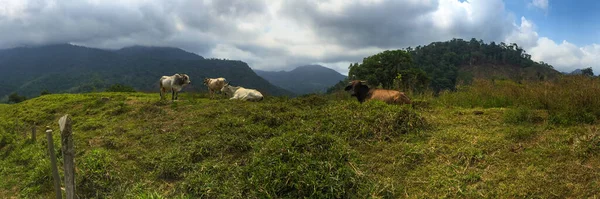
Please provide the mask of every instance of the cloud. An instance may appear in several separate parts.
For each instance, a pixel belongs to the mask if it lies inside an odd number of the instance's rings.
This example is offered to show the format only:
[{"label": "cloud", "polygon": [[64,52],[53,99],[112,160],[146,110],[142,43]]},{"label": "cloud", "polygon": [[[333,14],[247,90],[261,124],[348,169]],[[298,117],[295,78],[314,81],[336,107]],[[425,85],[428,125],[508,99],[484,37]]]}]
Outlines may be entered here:
[{"label": "cloud", "polygon": [[298,21],[309,26],[320,37],[319,42],[326,43],[333,43],[350,48],[365,47],[394,48],[401,46],[413,46],[440,40],[447,40],[454,37],[479,38],[487,40],[498,40],[510,32],[511,17],[507,15],[502,0],[474,0],[462,2],[455,0],[426,1],[418,0],[394,1],[390,0],[370,1],[339,1],[333,0],[327,1],[312,1],[286,1],[282,6],[281,15]]},{"label": "cloud", "polygon": [[529,5],[543,10],[546,11],[548,10],[548,4],[549,6],[548,0],[532,0],[532,1]]},{"label": "cloud", "polygon": [[564,72],[570,72],[574,70],[588,67],[592,67],[596,74],[600,69],[600,45],[596,44],[592,44],[580,47],[563,40],[562,42],[558,43],[546,37],[540,37],[535,29],[535,24],[522,16],[520,25],[512,24],[515,28],[512,34],[507,37],[505,41],[508,43],[517,43],[531,55],[533,60],[546,62],[554,66],[555,69]]},{"label": "cloud", "polygon": [[[565,42],[558,44],[541,40],[532,22],[522,18],[518,26],[514,16],[507,11],[502,0],[283,0],[135,0],[113,1],[85,0],[3,0],[0,12],[0,49],[24,45],[38,45],[56,43],[68,43],[101,48],[118,48],[133,45],[174,46],[205,56],[241,60],[247,62],[253,68],[265,70],[289,70],[300,65],[320,63],[347,75],[349,63],[362,61],[364,57],[389,49],[395,49],[458,38],[468,39],[475,38],[487,41],[514,41],[531,52],[533,57],[560,66],[576,67],[576,62],[568,56],[558,59],[550,55],[571,52],[578,63],[597,63],[593,55],[597,55],[598,48],[594,45],[573,48],[572,44]],[[547,1],[533,0],[530,5],[548,9]],[[542,47],[563,48],[567,51],[552,52]]]}]

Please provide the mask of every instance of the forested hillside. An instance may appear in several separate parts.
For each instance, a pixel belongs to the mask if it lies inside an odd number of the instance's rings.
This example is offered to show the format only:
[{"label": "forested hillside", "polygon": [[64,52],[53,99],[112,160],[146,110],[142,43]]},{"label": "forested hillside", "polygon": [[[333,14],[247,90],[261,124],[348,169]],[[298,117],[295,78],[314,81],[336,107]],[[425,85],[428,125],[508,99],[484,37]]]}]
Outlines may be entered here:
[{"label": "forested hillside", "polygon": [[339,81],[344,79],[347,77],[334,70],[318,65],[307,65],[305,66],[300,66],[290,71],[268,71],[254,70],[258,75],[264,78],[271,83],[275,85],[298,94],[319,93],[325,92],[327,88],[331,87]]},{"label": "forested hillside", "polygon": [[0,50],[0,93],[0,100],[14,92],[29,97],[39,96],[42,91],[46,90],[52,93],[101,91],[113,84],[121,84],[131,86],[140,91],[158,91],[158,79],[164,75],[172,75],[176,73],[185,73],[190,76],[192,84],[183,91],[198,91],[206,89],[202,82],[202,78],[222,76],[230,80],[237,85],[257,89],[267,95],[292,95],[292,93],[271,84],[255,74],[247,64],[241,61],[210,59],[205,59],[198,55],[175,48],[134,46],[117,50],[104,50],[64,44],[37,47],[28,47]]},{"label": "forested hillside", "polygon": [[[562,74],[555,70],[548,63],[531,61],[531,56],[516,44],[494,43],[496,42],[485,43],[481,40],[472,39],[468,41],[460,39],[453,39],[445,42],[434,42],[428,45],[396,50],[388,50],[375,55],[364,58],[362,64],[354,63],[349,66],[349,78],[366,80],[373,85],[379,85],[385,88],[397,88],[417,91],[430,88],[437,92],[443,90],[454,90],[456,85],[460,83],[469,83],[475,78],[490,79],[510,79],[518,82],[525,81],[534,81],[555,79]],[[345,82],[341,82],[329,90],[339,90]]]}]

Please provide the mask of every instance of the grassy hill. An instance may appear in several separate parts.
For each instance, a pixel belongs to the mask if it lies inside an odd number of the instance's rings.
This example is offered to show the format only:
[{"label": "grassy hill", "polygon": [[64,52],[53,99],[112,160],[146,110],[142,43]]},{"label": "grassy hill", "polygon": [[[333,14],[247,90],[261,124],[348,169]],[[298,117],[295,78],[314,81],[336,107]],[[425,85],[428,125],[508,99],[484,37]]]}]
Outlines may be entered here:
[{"label": "grassy hill", "polygon": [[457,81],[470,82],[474,79],[507,79],[515,81],[529,81],[552,80],[558,79],[562,74],[559,72],[551,68],[539,66],[532,66],[524,68],[519,67],[514,65],[492,64],[483,64],[479,65],[465,65],[458,67],[458,71],[459,77]]},{"label": "grassy hill", "polygon": [[205,59],[198,55],[175,48],[161,47],[148,47],[138,46],[128,47],[118,50],[104,50],[64,44],[33,47],[25,47],[0,50],[0,101],[4,101],[9,94],[13,92],[30,97],[38,96],[41,91],[47,90],[52,93],[75,93],[95,91],[101,91],[113,84],[121,84],[131,86],[140,91],[158,91],[158,78],[164,75],[172,75],[176,73],[185,73],[189,75],[193,84],[183,91],[202,91],[207,89],[202,84],[202,80],[207,77],[224,77],[238,85],[259,90],[267,95],[293,95],[293,93],[273,85],[259,76],[245,63],[241,61],[209,59]]},{"label": "grassy hill", "polygon": [[600,99],[596,96],[600,88],[600,80],[580,77],[568,77],[559,81],[517,84],[509,81],[474,81],[473,86],[460,86],[457,92],[444,93],[435,98],[430,95],[413,96],[414,106],[387,105],[376,101],[360,104],[344,92],[327,95],[311,95],[290,99],[286,97],[267,97],[264,102],[254,103],[221,99],[209,100],[205,94],[182,94],[177,102],[159,101],[156,94],[130,93],[50,94],[13,105],[0,105],[0,184],[0,197],[52,198],[52,183],[44,136],[40,134],[36,142],[29,141],[22,135],[30,131],[30,124],[37,122],[39,133],[46,124],[55,130],[54,139],[58,155],[60,146],[57,119],[65,113],[73,116],[77,172],[77,189],[81,197],[148,198],[261,198],[269,197],[354,198],[440,198],[583,198],[600,196],[600,130],[598,126]]},{"label": "grassy hill", "polygon": [[334,85],[347,77],[334,70],[318,65],[307,65],[298,67],[290,71],[268,71],[254,70],[258,75],[275,85],[300,95],[312,93],[324,93],[326,89]]}]

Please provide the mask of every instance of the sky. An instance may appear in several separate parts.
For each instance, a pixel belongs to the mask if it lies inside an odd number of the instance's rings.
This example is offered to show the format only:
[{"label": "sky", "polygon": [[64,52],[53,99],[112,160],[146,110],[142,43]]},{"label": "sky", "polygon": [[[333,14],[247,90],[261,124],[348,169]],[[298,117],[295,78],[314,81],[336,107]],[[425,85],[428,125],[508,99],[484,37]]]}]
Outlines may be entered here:
[{"label": "sky", "polygon": [[485,43],[494,42],[518,43],[536,61],[543,61],[552,65],[559,71],[569,72],[579,68],[592,67],[597,75],[600,71],[600,13],[600,1],[590,0],[410,0],[118,0],[0,0],[0,49],[60,43],[68,43],[96,48],[115,49],[133,45],[162,46],[177,47],[210,58],[222,58],[245,61],[252,69],[269,70],[290,70],[298,66],[310,64],[320,64],[347,75],[349,63],[361,62],[363,58],[385,50],[398,49],[458,38],[468,40],[472,38],[483,39]]}]

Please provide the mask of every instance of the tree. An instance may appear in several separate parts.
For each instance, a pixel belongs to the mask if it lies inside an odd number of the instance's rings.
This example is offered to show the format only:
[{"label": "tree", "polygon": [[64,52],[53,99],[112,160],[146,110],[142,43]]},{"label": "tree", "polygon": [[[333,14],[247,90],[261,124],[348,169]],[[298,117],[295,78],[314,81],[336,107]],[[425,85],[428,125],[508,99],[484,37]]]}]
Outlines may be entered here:
[{"label": "tree", "polygon": [[9,103],[19,103],[26,100],[26,97],[25,96],[21,96],[16,93],[11,93],[13,94],[9,95],[8,100]]},{"label": "tree", "polygon": [[358,79],[365,80],[370,84],[389,89],[394,86],[394,80],[399,73],[412,67],[413,64],[411,55],[407,51],[401,50],[388,50],[363,59],[363,63],[361,64],[355,63],[349,67],[349,79],[354,80]]},{"label": "tree", "polygon": [[120,84],[112,84],[108,89],[107,87],[106,92],[136,92],[134,88],[133,87]]},{"label": "tree", "polygon": [[589,67],[581,70],[582,74],[583,75],[591,77],[595,75],[594,74],[593,71],[591,67]]},{"label": "tree", "polygon": [[40,96],[45,95],[52,94],[47,90],[43,90],[42,92],[41,90]]}]

